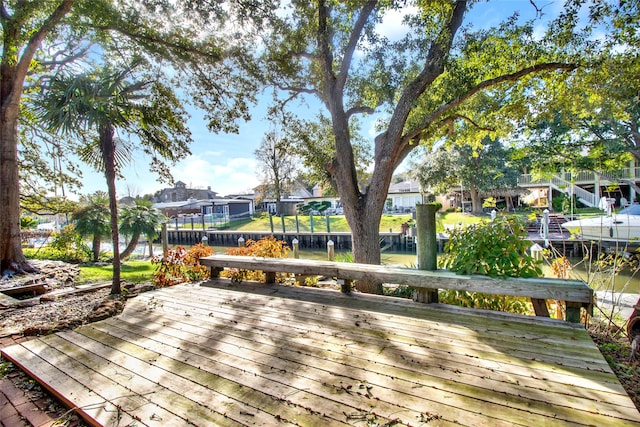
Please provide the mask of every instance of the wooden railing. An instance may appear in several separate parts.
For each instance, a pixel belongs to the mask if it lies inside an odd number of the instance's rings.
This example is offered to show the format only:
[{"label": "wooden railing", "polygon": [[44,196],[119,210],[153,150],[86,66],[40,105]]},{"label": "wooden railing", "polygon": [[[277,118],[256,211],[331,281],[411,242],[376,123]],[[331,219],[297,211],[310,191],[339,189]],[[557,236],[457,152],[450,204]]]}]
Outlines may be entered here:
[{"label": "wooden railing", "polygon": [[584,308],[591,312],[594,294],[592,289],[582,281],[541,278],[512,278],[502,279],[483,276],[464,276],[445,271],[429,271],[389,266],[286,258],[264,258],[245,256],[214,255],[200,258],[200,263],[211,268],[211,277],[218,277],[223,268],[232,268],[265,271],[267,283],[274,283],[277,272],[305,275],[319,275],[343,279],[345,283],[342,287],[343,292],[349,292],[354,280],[367,280],[408,286],[419,290],[431,292],[436,289],[444,289],[533,298],[531,300],[557,300],[566,302],[566,320],[572,322],[580,322],[580,309]]}]

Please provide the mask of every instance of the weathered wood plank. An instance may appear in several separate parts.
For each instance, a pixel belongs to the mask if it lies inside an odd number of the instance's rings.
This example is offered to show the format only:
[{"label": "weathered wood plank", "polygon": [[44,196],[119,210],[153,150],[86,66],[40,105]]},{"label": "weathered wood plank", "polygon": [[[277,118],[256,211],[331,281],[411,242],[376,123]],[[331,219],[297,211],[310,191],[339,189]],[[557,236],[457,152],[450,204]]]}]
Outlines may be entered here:
[{"label": "weathered wood plank", "polygon": [[[585,405],[585,410],[592,411],[607,411],[615,413],[619,413],[619,408],[614,405],[607,406],[607,404],[593,405],[593,402],[581,402],[589,404]],[[337,350],[330,345],[333,343],[326,341],[317,343],[316,347],[316,351],[322,351],[323,349],[327,349],[331,352],[336,352]],[[300,340],[293,336],[283,337],[281,339],[277,339],[281,337],[275,337],[278,341],[286,344],[287,347],[295,346],[295,342]],[[477,395],[473,395],[474,398],[479,398],[480,395],[482,399],[491,399],[491,394],[495,392],[489,388],[481,390]],[[359,363],[373,363],[377,365],[384,364],[384,361],[376,359],[375,361],[366,359],[367,355],[366,350],[360,357]],[[349,357],[355,360],[359,359],[359,356],[354,353],[358,343],[350,342],[351,346],[349,348]],[[533,407],[535,407],[535,400],[532,401],[521,402],[521,409],[527,408],[528,411]],[[414,366],[414,370],[410,370],[404,374],[405,379],[409,378],[413,378],[418,376]],[[199,323],[204,319],[189,316],[183,321]],[[253,329],[264,327],[263,325],[257,323],[248,325],[247,329],[249,330],[253,325]],[[549,401],[544,401],[538,409],[542,410],[549,407]],[[389,367],[388,366],[384,368],[388,375],[392,375],[399,377],[403,375],[398,375],[395,371],[391,374],[388,371]],[[430,384],[433,387],[443,382],[438,383],[438,381],[430,378]],[[308,349],[305,358],[314,358],[314,351],[310,352],[310,354]],[[360,365],[356,366],[349,366],[348,368],[349,372],[353,372],[353,370],[357,370]],[[471,390],[476,386],[470,380],[470,384],[467,384],[468,389]],[[504,395],[499,392],[493,398],[502,399]],[[233,349],[240,347],[239,343],[233,343],[230,348]],[[501,390],[502,393],[506,392],[514,385],[512,385]],[[230,331],[228,329],[225,335],[235,334],[235,331]],[[573,406],[577,404],[580,405],[579,399],[574,399]],[[338,367],[330,367],[332,372],[337,372]],[[187,340],[192,343],[197,338],[191,337]],[[321,363],[323,366],[327,365],[328,361],[324,359]],[[571,400],[571,398],[567,399],[566,397],[560,396],[564,401]],[[511,390],[515,393],[520,394],[520,390]],[[279,349],[277,354],[281,354],[284,349]],[[610,420],[605,415],[603,422]],[[540,391],[532,393],[534,398]],[[418,362],[416,362],[418,369],[422,368]],[[514,400],[513,398],[508,402],[513,405]],[[181,324],[181,330],[184,331],[185,326]],[[631,413],[635,414],[636,412],[634,407]],[[219,349],[219,343],[216,344],[216,349]],[[463,407],[468,407],[466,401]],[[436,390],[441,390],[441,388],[437,386]],[[208,328],[210,331],[211,329],[215,330],[217,328]],[[432,392],[434,388],[430,388],[429,391]],[[573,408],[566,409],[570,412]],[[270,338],[274,338],[270,332]],[[242,351],[248,351],[244,347]],[[340,360],[346,360],[343,356]],[[380,376],[385,374],[378,372]],[[371,370],[369,370],[369,375],[371,375]],[[431,398],[433,395],[431,392],[430,394]],[[267,329],[272,332],[271,328]],[[476,381],[480,380],[479,376]],[[443,387],[447,386],[446,382]],[[488,402],[492,404],[496,402]],[[557,407],[553,410],[557,411]],[[553,402],[556,399],[552,399]]]},{"label": "weathered wood plank", "polygon": [[537,278],[531,279],[510,278],[506,279],[496,279],[483,276],[462,276],[446,271],[430,271],[379,265],[358,264],[285,258],[264,258],[245,256],[213,255],[199,259],[201,263],[206,266],[251,269],[274,272],[288,272],[298,274],[311,274],[324,275],[352,280],[372,280],[414,287],[446,289],[515,296],[523,296],[540,299],[551,299],[591,304],[593,300],[593,290],[581,281]]},{"label": "weathered wood plank", "polygon": [[[78,413],[93,426],[109,426],[134,425],[140,421],[123,408],[133,404],[141,403],[139,399],[117,384],[111,384],[119,394],[115,396],[105,396],[100,388],[101,379],[92,376],[92,387],[87,387],[69,375],[65,368],[70,367],[70,372],[82,372],[83,366],[71,360],[67,360],[56,351],[36,341],[29,341],[34,351],[20,344],[3,349],[1,354],[36,380],[66,405]],[[115,403],[110,400],[118,396],[127,398]],[[40,349],[44,350],[41,355]]]},{"label": "weathered wood plank", "polygon": [[[204,287],[183,285],[143,294],[129,301],[122,315],[34,341],[31,347],[15,346],[24,364],[48,365],[62,378],[59,394],[66,395],[65,384],[73,385],[68,392],[100,394],[102,401],[122,397],[124,389],[134,399],[121,405],[138,424],[153,424],[152,414],[163,412],[164,425],[303,425],[469,425],[509,426],[514,425],[640,425],[640,415],[584,330],[575,324],[547,319],[415,303],[409,300],[357,294],[347,295],[335,291],[249,283],[231,287],[228,280],[217,280]],[[131,410],[146,401],[156,409]]]},{"label": "weathered wood plank", "polygon": [[[415,326],[413,335],[399,337],[398,339],[411,344],[422,342],[426,345],[430,342],[442,345],[449,344],[454,348],[456,344],[464,343],[466,337],[476,351],[482,351],[486,353],[496,352],[497,347],[499,355],[506,352],[532,360],[546,360],[557,364],[561,359],[565,366],[574,366],[582,368],[584,364],[578,361],[582,359],[593,363],[594,358],[582,353],[590,351],[600,359],[598,351],[592,346],[584,345],[582,349],[571,350],[571,346],[565,346],[568,354],[560,356],[563,346],[559,341],[555,347],[553,342],[548,344],[544,340],[549,334],[549,329],[541,331],[536,334],[528,334],[520,330],[514,331],[517,335],[510,336],[497,333],[492,330],[490,325],[483,334],[479,329],[467,334],[464,327],[459,327],[460,334],[456,335],[454,319],[442,331],[436,323],[431,323],[427,326]],[[316,327],[320,329],[332,326],[345,329],[347,333],[359,334],[366,330],[360,328],[355,324],[367,321],[362,313],[358,311],[350,316],[358,315],[362,318],[340,319],[340,312],[334,313],[330,316],[316,315]],[[222,304],[217,310],[216,314],[227,312],[228,316],[234,316],[239,309],[246,309],[248,318],[265,321],[273,316],[260,314],[261,306],[244,305],[243,299],[231,302],[217,301]],[[200,314],[210,313],[211,306],[207,304],[199,304],[199,298],[194,297],[183,303],[195,310],[201,309],[205,311]],[[300,303],[294,303],[289,307],[284,307],[280,313],[285,317],[274,320],[280,325],[287,326],[287,313],[294,313]],[[299,319],[292,315],[292,322],[294,328],[299,324],[307,330],[312,323],[311,318]],[[399,326],[392,324],[386,329],[375,329],[376,336],[382,333],[397,335]],[[591,365],[586,368],[594,372],[605,370],[610,373],[608,365],[602,360],[599,366]],[[522,346],[524,340],[530,340],[524,355],[518,354],[517,350]],[[314,307],[306,307],[300,315],[307,316],[313,313]],[[402,319],[405,326],[412,324],[412,319]],[[590,338],[583,332],[582,338],[585,342],[590,343]],[[573,329],[573,341],[578,336],[579,330]],[[161,301],[169,305],[173,303],[170,298]],[[571,359],[572,354],[579,360],[574,363]],[[543,359],[545,355],[540,349],[546,350],[547,359]],[[184,306],[180,302],[178,310],[183,310]],[[491,344],[481,344],[485,341]]]},{"label": "weathered wood plank", "polygon": [[[280,355],[264,353],[248,348],[229,346],[220,341],[212,348],[210,338],[194,335],[181,329],[165,328],[161,331],[149,329],[136,323],[125,322],[121,320],[105,325],[96,325],[96,329],[119,338],[137,342],[146,349],[160,353],[167,357],[195,366],[202,370],[222,376],[231,381],[270,395],[284,403],[298,406],[302,412],[297,416],[296,421],[306,425],[326,425],[337,414],[339,419],[333,419],[333,423],[343,423],[344,413],[368,413],[371,408],[371,401],[367,396],[345,395],[346,398],[337,397],[335,390],[327,382],[335,378],[335,374],[324,371],[325,381],[318,381],[309,377],[307,364],[294,365],[283,360]],[[376,405],[377,421],[381,423],[393,421],[398,410],[397,406],[378,401]],[[420,412],[412,412],[405,408],[403,412],[419,418]],[[304,417],[303,413],[309,411],[309,407],[312,412]],[[192,342],[191,338],[197,338],[200,342]],[[319,414],[325,414],[319,419]]]},{"label": "weathered wood plank", "polygon": [[[378,348],[399,348],[416,358],[422,356],[436,360],[438,364],[446,364],[453,354],[459,355],[462,360],[455,360],[455,370],[466,369],[460,366],[466,359],[471,369],[475,369],[476,360],[488,363],[487,368],[492,369],[503,367],[507,364],[511,363],[514,358],[501,352],[479,352],[474,349],[474,343],[470,342],[465,346],[441,345],[437,339],[433,341],[436,345],[436,349],[431,348],[427,345],[420,345],[418,341],[411,339],[403,341],[397,340],[390,345],[383,343],[376,343],[375,339],[368,336],[357,337],[363,333],[356,330],[346,332],[349,338],[344,340],[345,345],[355,342],[370,342]],[[608,367],[603,363],[601,367],[604,371],[590,365],[585,366],[585,363],[576,363],[577,368],[572,368],[562,359],[554,358],[555,363],[562,363],[562,366],[543,364],[544,357],[533,354],[527,359],[522,359],[522,376],[526,378],[531,375],[532,364],[539,369],[545,376],[544,380],[548,381],[559,375],[558,383],[563,384],[568,383],[573,385],[577,378],[581,380],[586,376],[594,377],[591,383],[600,384],[599,380],[613,379],[613,383],[607,386],[607,390],[612,391],[610,387],[617,387],[626,399],[626,395],[611,373]],[[195,314],[189,314],[198,322],[214,322],[215,317],[224,322],[236,322],[235,318],[240,317],[248,329],[256,326],[250,322],[258,322],[257,318],[251,320],[251,314],[238,312],[235,317],[221,315],[220,311],[216,310],[202,319]],[[297,317],[292,323],[302,326],[297,329],[300,334],[304,333],[307,338],[317,336],[318,346],[322,346],[322,340],[327,340],[322,331],[331,325],[315,325]],[[289,329],[285,321],[269,327],[270,337],[276,336],[275,332]],[[285,335],[280,338],[286,343],[296,337]],[[583,381],[582,387],[589,387],[589,382]],[[167,311],[170,306],[162,306],[162,310]],[[219,328],[225,323],[221,325],[213,325],[212,328]],[[555,369],[545,373],[545,369],[550,370],[549,366]],[[573,371],[577,372],[572,376],[568,374]],[[365,328],[357,328],[363,331],[367,332]],[[484,377],[491,373],[482,373]],[[597,357],[602,359],[598,352]]]},{"label": "weathered wood plank", "polygon": [[[431,376],[439,377],[446,383],[454,382],[465,384],[470,388],[485,389],[479,394],[483,399],[491,400],[491,393],[516,393],[522,397],[528,395],[534,400],[540,400],[539,395],[550,391],[541,379],[536,385],[524,375],[518,378],[511,377],[507,385],[486,376],[491,375],[498,377],[502,374],[491,374],[495,369],[479,373],[465,374],[460,366],[444,367],[440,362],[430,365],[431,359],[420,360],[416,356],[400,353],[400,357],[389,357],[389,351],[382,355],[375,351],[373,360],[368,350],[360,350],[352,343],[348,343],[348,357],[361,362],[358,366],[344,367],[343,357],[321,359],[315,364],[337,376],[341,371],[345,377],[354,375],[354,370],[363,369],[369,371],[369,381],[371,382],[371,372],[377,369],[369,369],[368,364],[383,365],[383,369],[378,373],[383,382],[390,376],[412,382],[412,387],[418,387],[421,379],[430,378],[422,381],[429,384],[429,391],[436,387],[438,381],[432,381]],[[295,337],[284,338],[270,334],[262,341],[264,347],[256,357],[239,363],[246,369],[247,363],[263,354],[277,354],[277,359],[268,362],[269,367],[282,371],[288,370],[279,365],[281,360],[295,361],[308,370],[318,353],[329,350],[333,353],[342,352],[335,346],[326,342],[316,343],[314,349],[308,345],[297,345]],[[172,339],[171,335],[177,334],[190,343],[189,349],[191,353],[201,346],[203,354],[207,354],[207,345],[213,338],[208,331],[222,329],[190,325],[177,320],[171,323],[180,328],[173,332],[168,328],[165,335],[154,338],[164,343]],[[219,353],[226,344],[229,355],[239,351],[245,357],[258,349],[255,345],[257,338],[252,332],[246,332],[242,338],[238,338],[238,333],[234,330],[215,337],[216,345],[214,351],[218,361],[222,360]],[[585,398],[589,391],[581,390],[575,397],[561,396],[563,400],[573,399],[573,406],[592,411],[620,413],[620,404],[629,404],[630,400],[626,396],[613,404],[601,402],[596,404]],[[120,319],[122,329],[129,331],[136,324],[145,324],[141,317],[129,321]],[[563,394],[571,390],[570,385],[557,392]],[[199,318],[189,317],[187,321],[200,322]],[[286,348],[278,348],[278,342],[286,344]],[[632,404],[630,410],[632,414],[636,412]],[[597,393],[592,393],[593,397],[598,398]],[[142,328],[140,333],[147,336]],[[612,391],[604,389],[608,393]]]},{"label": "weathered wood plank", "polygon": [[[174,371],[158,366],[157,361],[165,356],[158,353],[145,350],[133,343],[117,339],[111,340],[109,334],[98,334],[93,326],[78,328],[77,332],[64,332],[55,337],[47,338],[52,344],[63,348],[70,354],[81,356],[86,355],[96,356],[93,361],[89,360],[85,362],[98,369],[106,364],[98,362],[97,358],[108,358],[109,362],[117,366],[120,375],[128,376],[127,386],[138,393],[145,395],[152,394],[160,400],[165,409],[174,412],[187,423],[203,424],[210,423],[217,425],[241,425],[256,424],[269,426],[279,422],[284,426],[291,425],[284,419],[277,419],[254,405],[260,406],[264,401],[259,399],[251,400],[249,404],[233,399],[221,392],[221,385],[209,376],[205,375],[196,368],[173,361],[169,365]],[[162,385],[158,385],[158,379],[162,379]],[[100,340],[96,341],[95,335],[99,335]]]},{"label": "weathered wood plank", "polygon": [[[267,371],[279,377],[287,372],[303,372],[308,375],[312,369],[320,373],[318,381],[330,387],[330,391],[323,398],[335,398],[342,393],[346,396],[353,394],[368,402],[375,398],[375,413],[379,414],[378,403],[387,399],[402,402],[396,410],[401,421],[404,415],[411,412],[405,407],[422,408],[426,407],[434,414],[442,414],[438,422],[447,421],[447,417],[453,417],[458,421],[463,420],[464,424],[477,425],[489,419],[496,425],[513,425],[513,420],[518,418],[522,421],[536,419],[536,415],[526,412],[519,417],[512,414],[511,420],[507,422],[494,417],[503,413],[504,407],[494,408],[483,401],[479,402],[474,399],[460,403],[455,401],[461,397],[430,386],[423,396],[417,397],[414,390],[420,386],[415,381],[398,389],[399,384],[407,381],[399,378],[391,378],[387,375],[382,375],[379,383],[371,382],[371,372],[366,370],[361,374],[362,367],[346,366],[340,363],[321,359],[319,368],[312,366],[307,362],[315,357],[313,353],[299,356],[298,368],[292,368],[292,362],[279,353],[285,349],[277,348],[265,364]],[[273,352],[257,351],[250,348],[233,344],[226,347],[229,352],[226,357],[233,356],[234,348],[237,355],[248,357],[240,363],[243,369],[247,369],[252,360],[263,360]],[[222,359],[218,351],[221,343],[217,342],[214,352],[217,360]],[[191,350],[195,336],[191,336],[185,341],[190,343]],[[386,387],[390,382],[394,385],[393,390]],[[367,389],[367,385],[375,384],[375,388]],[[410,418],[407,423],[415,422],[415,418]],[[207,340],[206,336],[201,338]]]},{"label": "weathered wood plank", "polygon": [[36,284],[32,284],[2,289],[0,293],[11,296],[12,295],[16,295],[26,293],[32,293],[38,295],[45,294],[46,290],[45,284],[41,283]]}]

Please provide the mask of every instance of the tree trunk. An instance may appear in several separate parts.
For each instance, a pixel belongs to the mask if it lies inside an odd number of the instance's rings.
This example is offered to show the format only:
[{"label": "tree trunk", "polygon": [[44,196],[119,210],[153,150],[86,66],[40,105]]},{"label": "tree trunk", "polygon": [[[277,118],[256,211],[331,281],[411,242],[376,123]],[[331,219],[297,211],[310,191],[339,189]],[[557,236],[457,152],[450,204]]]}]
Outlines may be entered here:
[{"label": "tree trunk", "polygon": [[132,254],[136,247],[139,241],[140,235],[142,234],[138,233],[135,233],[131,238],[130,242],[129,243],[125,249],[120,255],[120,258],[123,259],[127,258]]},{"label": "tree trunk", "polygon": [[[374,212],[369,212],[364,208],[356,210],[356,219],[351,219],[347,215],[347,220],[350,225],[352,232],[352,249],[355,262],[369,264],[381,264],[379,233],[380,215],[376,215]],[[361,292],[366,293],[382,294],[383,290],[382,283],[364,280],[358,280],[356,283],[356,289]]]},{"label": "tree trunk", "polygon": [[93,261],[96,262],[99,260],[100,249],[101,243],[101,236],[98,234],[94,234],[92,243]]},{"label": "tree trunk", "polygon": [[[37,272],[35,268],[28,263],[22,251],[20,233],[20,223],[19,172],[17,152],[18,140],[18,118],[22,93],[25,79],[33,58],[42,41],[57,26],[60,21],[72,8],[74,0],[63,0],[43,22],[42,26],[32,31],[26,44],[23,27],[30,18],[28,10],[32,9],[31,5],[21,3],[11,5],[12,12],[21,17],[3,16],[3,35],[0,68],[0,205],[3,211],[0,217],[0,273],[10,270],[19,273]],[[9,13],[4,2],[2,8],[4,15]]]},{"label": "tree trunk", "polygon": [[17,152],[17,138],[18,105],[5,105],[3,98],[0,110],[0,206],[2,206],[2,215],[0,215],[0,273],[4,274],[12,272],[21,274],[38,271],[28,263],[22,251],[20,232],[19,174]]},{"label": "tree trunk", "polygon": [[121,293],[120,276],[120,262],[119,239],[117,201],[115,180],[116,182],[115,155],[115,145],[113,140],[114,130],[112,126],[108,124],[99,126],[100,143],[104,164],[105,175],[108,188],[109,203],[111,219],[111,233],[113,249],[113,275],[111,291],[112,295]]},{"label": "tree trunk", "polygon": [[470,187],[470,191],[472,206],[472,213],[477,214],[481,214],[482,212],[482,198],[479,191],[478,190],[475,186],[471,185]]},{"label": "tree trunk", "polygon": [[152,258],[154,257],[153,248],[153,240],[152,238],[148,236],[147,239],[148,239],[149,253],[149,257]]}]

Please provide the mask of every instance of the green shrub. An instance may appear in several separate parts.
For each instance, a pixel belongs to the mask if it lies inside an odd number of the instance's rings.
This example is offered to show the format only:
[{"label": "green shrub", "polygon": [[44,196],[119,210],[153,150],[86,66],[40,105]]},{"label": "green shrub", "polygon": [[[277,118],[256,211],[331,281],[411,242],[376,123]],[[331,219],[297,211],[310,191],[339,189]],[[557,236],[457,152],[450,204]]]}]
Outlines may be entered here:
[{"label": "green shrub", "polygon": [[[543,274],[539,264],[529,253],[530,243],[526,240],[527,232],[525,224],[516,217],[499,216],[492,222],[471,225],[463,229],[455,229],[452,233],[449,241],[445,246],[446,254],[442,257],[443,267],[460,274],[470,275],[479,274],[495,277],[538,277]],[[446,303],[471,307],[505,311],[523,314],[531,311],[531,306],[527,298],[495,295],[450,290],[440,292],[440,300]]]},{"label": "green shrub", "polygon": [[442,258],[443,267],[457,273],[466,275],[479,274],[495,277],[538,277],[542,275],[540,263],[532,258],[529,253],[530,244],[527,239],[527,230],[525,224],[516,217],[499,216],[492,222],[474,224],[464,228],[457,228],[453,230],[445,247],[445,254]]},{"label": "green shrub", "polygon": [[74,225],[67,225],[58,233],[52,233],[50,240],[48,245],[37,249],[22,250],[27,258],[57,260],[72,263],[80,263],[90,261],[92,254],[91,250],[80,235],[75,229]]},{"label": "green shrub", "polygon": [[474,292],[450,290],[444,290],[439,292],[439,302],[452,305],[491,310],[509,312],[519,314],[526,314],[532,312],[532,306],[529,299],[525,297],[517,297],[498,295],[487,294],[478,292]]},{"label": "green shrub", "polygon": [[21,230],[31,229],[35,229],[38,225],[38,221],[35,219],[29,216],[21,216],[20,219],[20,226]]}]

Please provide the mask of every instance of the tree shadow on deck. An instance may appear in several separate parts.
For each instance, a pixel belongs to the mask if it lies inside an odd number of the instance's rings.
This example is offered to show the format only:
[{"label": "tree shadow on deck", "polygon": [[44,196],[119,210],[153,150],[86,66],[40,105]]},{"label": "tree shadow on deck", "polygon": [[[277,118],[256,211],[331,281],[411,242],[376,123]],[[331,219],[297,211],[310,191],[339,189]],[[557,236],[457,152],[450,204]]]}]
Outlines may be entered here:
[{"label": "tree shadow on deck", "polygon": [[[24,360],[27,369],[43,361],[56,365],[57,375],[68,375],[72,380],[51,379],[56,384],[66,384],[60,393],[73,393],[73,404],[109,402],[123,412],[150,425],[185,424],[238,424],[361,425],[418,425],[459,423],[469,425],[564,425],[569,422],[600,425],[640,421],[637,412],[583,328],[562,322],[439,305],[423,305],[404,299],[358,294],[345,295],[335,291],[247,282],[237,284],[222,279],[208,281],[201,286],[183,285],[142,294],[129,302],[122,315],[25,344],[34,359]],[[73,381],[83,385],[84,391],[69,388]],[[104,425],[106,408],[96,415]]]}]

